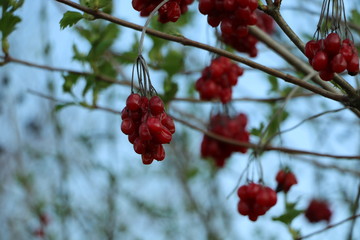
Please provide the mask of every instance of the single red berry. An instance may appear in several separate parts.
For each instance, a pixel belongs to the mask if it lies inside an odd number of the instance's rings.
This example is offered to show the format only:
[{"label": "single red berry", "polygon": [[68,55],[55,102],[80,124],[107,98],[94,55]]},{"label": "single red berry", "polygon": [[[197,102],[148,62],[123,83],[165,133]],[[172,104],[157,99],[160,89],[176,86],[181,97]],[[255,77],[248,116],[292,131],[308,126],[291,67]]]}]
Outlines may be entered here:
[{"label": "single red berry", "polygon": [[336,73],[340,73],[346,70],[347,66],[347,63],[344,57],[341,53],[338,53],[338,54],[334,56],[330,63],[331,67],[331,70]]},{"label": "single red berry", "polygon": [[157,115],[163,112],[164,110],[164,104],[160,97],[158,96],[154,96],[149,100],[149,104],[150,110],[153,115]]},{"label": "single red berry", "polygon": [[242,185],[244,186],[239,187],[237,191],[237,194],[241,200],[246,201],[248,198],[248,186],[246,185]]},{"label": "single red berry", "polygon": [[121,124],[121,130],[124,134],[128,135],[132,134],[135,130],[135,126],[133,122],[130,118],[127,118],[123,120]]},{"label": "single red berry", "polygon": [[238,211],[240,214],[245,216],[249,214],[250,213],[250,209],[247,203],[245,202],[247,201],[240,200],[238,203],[237,207]]},{"label": "single red berry", "polygon": [[148,165],[152,163],[154,159],[151,153],[152,152],[146,152],[142,154],[142,160],[143,164]]},{"label": "single red berry", "polygon": [[327,202],[323,200],[314,199],[312,200],[311,200],[305,212],[305,216],[309,221],[313,223],[323,221],[323,220],[329,222],[331,222],[330,221],[332,214],[332,213]]},{"label": "single red berry", "polygon": [[139,136],[142,141],[147,141],[152,139],[152,136],[148,127],[147,123],[144,122],[140,124],[139,129]]},{"label": "single red berry", "polygon": [[348,63],[347,68],[348,74],[354,76],[358,74],[359,72],[359,58],[357,54],[355,53],[354,53],[351,58],[349,62]]},{"label": "single red berry", "polygon": [[214,7],[214,1],[210,0],[200,0],[199,3],[199,11],[203,14],[205,15],[206,14],[210,13],[211,11]]},{"label": "single red berry", "polygon": [[155,140],[159,143],[161,144],[165,144],[170,143],[172,139],[172,135],[170,131],[165,127],[162,127],[161,130],[155,133],[153,134],[155,134],[154,139]]},{"label": "single red berry", "polygon": [[323,51],[318,51],[315,55],[312,61],[312,65],[313,69],[317,71],[321,71],[326,69],[328,64],[328,58],[327,54]]},{"label": "single red berry", "polygon": [[341,40],[338,34],[336,33],[331,33],[325,38],[324,43],[324,44],[326,52],[330,55],[335,55],[339,52],[341,45]]},{"label": "single red berry", "polygon": [[316,53],[319,49],[319,45],[317,41],[315,40],[310,40],[310,41],[306,43],[305,48],[305,54],[308,59],[312,59],[315,55]]},{"label": "single red berry", "polygon": [[173,135],[175,132],[175,126],[174,122],[172,118],[166,114],[166,115],[161,121],[162,125],[165,126]]},{"label": "single red berry", "polygon": [[155,145],[153,152],[153,156],[155,160],[162,161],[165,157],[165,151],[162,145],[160,144],[156,145]]},{"label": "single red berry", "polygon": [[156,134],[161,131],[163,127],[159,118],[155,117],[148,117],[148,120],[147,118],[146,124],[147,124],[150,131],[152,135]]},{"label": "single red berry", "polygon": [[322,71],[320,71],[319,74],[320,78],[325,81],[329,81],[333,79],[334,77],[334,73],[326,70]]},{"label": "single red berry", "polygon": [[127,109],[129,109],[131,111],[135,111],[139,109],[140,108],[141,100],[141,96],[138,94],[133,94],[129,95],[129,96],[126,101],[126,105]]},{"label": "single red berry", "polygon": [[140,139],[141,138],[136,138],[133,145],[134,150],[136,153],[141,154],[145,153],[146,147],[145,142]]}]

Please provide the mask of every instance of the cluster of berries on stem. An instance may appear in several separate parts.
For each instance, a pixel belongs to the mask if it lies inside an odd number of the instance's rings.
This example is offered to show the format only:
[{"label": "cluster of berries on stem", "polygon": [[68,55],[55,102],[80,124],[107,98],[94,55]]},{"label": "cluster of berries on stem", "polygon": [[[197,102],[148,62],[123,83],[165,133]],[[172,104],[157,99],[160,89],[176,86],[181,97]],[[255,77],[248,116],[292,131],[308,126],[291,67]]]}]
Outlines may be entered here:
[{"label": "cluster of berries on stem", "polygon": [[172,139],[172,135],[175,131],[175,126],[172,118],[165,113],[163,102],[160,97],[154,96],[149,99],[145,96],[140,96],[139,94],[133,93],[127,98],[126,105],[122,111],[122,120],[121,129],[124,134],[128,135],[129,142],[133,144],[134,150],[137,153],[142,155],[142,160],[144,164],[151,164],[154,159],[160,161],[165,158],[165,152],[162,144],[168,144]]},{"label": "cluster of berries on stem", "polygon": [[[163,145],[171,142],[172,136],[175,132],[175,125],[173,120],[165,111],[164,104],[161,98],[157,95],[155,90],[151,83],[147,65],[143,57],[139,55],[133,68],[132,87],[131,92],[126,101],[126,105],[122,111],[121,118],[122,118],[121,131],[128,136],[129,142],[133,144],[134,151],[142,156],[142,162],[145,164],[151,164],[153,160],[162,161],[165,157],[165,152]],[[133,88],[134,72],[135,68],[137,74],[140,94],[134,93]]]},{"label": "cluster of berries on stem", "polygon": [[295,175],[290,170],[286,169],[282,169],[280,170],[279,170],[276,176],[277,186],[276,191],[278,192],[283,191],[286,193],[288,192],[293,185],[297,184],[297,180]]},{"label": "cluster of berries on stem", "polygon": [[352,40],[348,39],[341,40],[340,36],[335,32],[333,32],[326,36],[326,38],[317,40],[311,40],[306,44],[305,49],[305,54],[314,70],[319,71],[320,78],[326,81],[329,81],[333,79],[335,73],[341,73],[347,70],[348,74],[354,76],[359,73],[359,59],[357,50]]},{"label": "cluster of berries on stem", "polygon": [[[169,1],[164,4],[164,5],[160,7],[158,11],[159,15],[158,21],[162,23],[172,22],[176,22],[180,17],[180,16],[188,11],[188,5],[189,5],[195,0],[169,0]],[[162,0],[132,0],[132,5],[135,10],[139,11],[141,16],[149,16],[152,11],[160,4],[164,1]]]},{"label": "cluster of berries on stem", "polygon": [[219,99],[224,104],[229,102],[232,98],[232,87],[236,85],[238,80],[238,77],[242,75],[244,70],[229,59],[225,57],[217,57],[211,61],[211,64],[203,69],[201,77],[197,81],[195,86],[196,90],[200,92],[200,99],[204,100],[208,100]]},{"label": "cluster of berries on stem", "polygon": [[[230,139],[236,140],[240,142],[249,142],[249,134],[246,129],[247,122],[247,118],[245,114],[241,113],[235,116],[236,117],[231,117],[227,114],[218,113],[218,114],[211,116],[208,131]],[[233,152],[247,153],[247,148],[240,146],[223,142],[208,136],[204,135],[201,145],[201,153],[202,157],[210,157],[214,159],[215,165],[219,167],[223,167],[226,159],[230,157]]]},{"label": "cluster of berries on stem", "polygon": [[[239,23],[235,22],[231,28],[227,28],[223,27],[221,29],[221,40],[226,44],[230,46],[236,50],[240,52],[248,53],[250,57],[256,57],[258,53],[257,47],[256,46],[258,39],[250,33],[243,36],[240,36],[233,30],[237,28]],[[272,34],[274,31],[274,25],[275,27],[274,21],[270,16],[264,13],[259,10],[255,10],[254,12],[257,18],[256,26],[264,31],[269,34]]]},{"label": "cluster of berries on stem", "polygon": [[277,200],[277,195],[275,191],[269,187],[264,186],[264,185],[251,182],[251,183],[242,186],[238,188],[237,193],[238,197],[240,198],[237,206],[239,214],[246,216],[252,221],[256,221],[259,216],[263,215],[272,207],[276,204]]}]

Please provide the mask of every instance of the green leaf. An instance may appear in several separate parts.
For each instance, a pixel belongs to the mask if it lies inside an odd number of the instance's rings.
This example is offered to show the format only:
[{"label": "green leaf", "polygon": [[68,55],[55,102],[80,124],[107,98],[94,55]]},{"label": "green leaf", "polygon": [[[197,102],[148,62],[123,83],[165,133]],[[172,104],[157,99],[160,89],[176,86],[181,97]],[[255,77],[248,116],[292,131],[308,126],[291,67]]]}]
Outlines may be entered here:
[{"label": "green leaf", "polygon": [[298,216],[304,212],[303,210],[299,210],[293,209],[286,212],[286,213],[277,217],[275,217],[271,218],[275,221],[279,221],[282,222],[287,225],[290,225],[293,220]]},{"label": "green leaf", "polygon": [[56,112],[61,110],[65,108],[66,107],[70,106],[77,105],[76,103],[67,103],[63,104],[58,104],[56,105],[54,110],[56,111]]},{"label": "green leaf", "polygon": [[79,75],[70,73],[68,75],[64,75],[63,77],[65,81],[63,84],[63,91],[66,92],[70,93],[72,89],[72,88],[76,83],[79,78]]},{"label": "green leaf", "polygon": [[269,84],[270,82],[271,90],[270,88],[269,93],[274,92],[278,92],[279,88],[279,85],[278,80],[275,76],[269,75],[268,78]]},{"label": "green leaf", "polygon": [[178,84],[172,81],[172,78],[166,78],[164,81],[163,85],[164,89],[164,93],[162,97],[162,98],[165,104],[166,103],[175,97],[176,94],[178,90]]},{"label": "green leaf", "polygon": [[253,128],[250,130],[250,134],[254,136],[260,137],[262,132],[264,128],[264,123],[261,123],[259,127],[257,128]]},{"label": "green leaf", "polygon": [[360,25],[360,13],[355,9],[354,8],[351,12],[350,21],[355,24],[358,25]]},{"label": "green leaf", "polygon": [[83,15],[81,13],[72,11],[67,11],[64,15],[62,19],[60,21],[60,27],[61,29],[65,29],[66,27],[70,27],[77,23],[77,22],[83,18]]},{"label": "green leaf", "polygon": [[170,77],[182,70],[183,68],[184,63],[183,56],[180,52],[170,49],[167,54],[164,58],[163,62],[161,65],[163,70],[164,70],[168,73],[169,77]]},{"label": "green leaf", "polygon": [[4,39],[8,37],[16,28],[16,26],[21,20],[22,19],[17,16],[16,16],[9,12],[4,12],[0,20],[0,30],[2,34],[2,38]]}]

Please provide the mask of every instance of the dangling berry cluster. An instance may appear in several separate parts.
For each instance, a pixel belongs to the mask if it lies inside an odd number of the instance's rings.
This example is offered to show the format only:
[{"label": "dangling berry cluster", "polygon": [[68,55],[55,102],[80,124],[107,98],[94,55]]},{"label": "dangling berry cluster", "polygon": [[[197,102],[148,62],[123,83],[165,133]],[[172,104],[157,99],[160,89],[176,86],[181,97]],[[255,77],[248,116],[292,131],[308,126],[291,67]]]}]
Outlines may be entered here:
[{"label": "dangling berry cluster", "polygon": [[[213,27],[217,27],[221,22],[221,30],[229,31],[234,30],[239,37],[244,36],[248,33],[247,26],[256,24],[257,20],[256,15],[253,13],[258,6],[257,0],[225,0],[221,1],[217,0],[199,0],[199,10],[203,15],[208,15],[207,20],[209,24]],[[236,25],[236,28],[232,27]]]},{"label": "dangling berry cluster", "polygon": [[[159,15],[158,21],[162,23],[172,22],[176,22],[180,17],[180,15],[185,13],[188,9],[188,5],[189,5],[194,1],[192,0],[170,0],[162,6],[158,11]],[[143,16],[149,16],[152,11],[163,1],[161,0],[132,0],[132,5],[135,10],[140,11],[140,15]]]},{"label": "dangling berry cluster", "polygon": [[[235,30],[238,26],[238,22],[233,24],[231,29],[221,28],[222,31],[221,36],[223,42],[236,50],[240,52],[248,53],[250,57],[256,57],[258,52],[256,45],[258,41],[252,34],[247,34],[243,36],[239,36]],[[268,15],[258,10],[254,12],[256,15],[258,20],[256,26],[269,34],[272,34],[274,30],[274,20]]]},{"label": "dangling berry cluster", "polygon": [[276,176],[276,180],[278,184],[276,190],[278,192],[283,191],[286,193],[288,192],[293,185],[297,184],[297,180],[294,174],[290,171],[286,169],[280,169]]},{"label": "dangling berry cluster", "polygon": [[[230,139],[233,139],[242,142],[249,142],[249,133],[245,130],[247,123],[247,118],[245,114],[240,114],[235,117],[231,117],[227,115],[223,114],[216,114],[210,118],[209,131]],[[206,135],[204,135],[201,145],[201,153],[202,157],[209,157],[214,158],[216,166],[223,167],[226,159],[230,157],[233,152],[247,153],[247,148],[223,142],[210,137]]]},{"label": "dangling berry cluster", "polygon": [[268,187],[266,187],[260,184],[250,183],[247,185],[240,186],[237,192],[238,196],[240,199],[237,206],[238,212],[242,215],[247,216],[252,221],[256,221],[259,216],[263,215],[272,207],[276,204],[277,200],[277,195],[275,191]]},{"label": "dangling berry cluster", "polygon": [[335,73],[341,73],[347,69],[348,74],[353,76],[358,74],[359,70],[359,59],[357,50],[352,41],[348,39],[341,40],[340,36],[336,33],[330,33],[325,39],[315,40],[308,41],[305,47],[305,54],[308,59],[314,70],[319,71],[320,78],[326,81],[329,81],[333,79]]},{"label": "dangling berry cluster", "polygon": [[163,101],[158,96],[154,96],[149,99],[146,97],[133,93],[127,98],[125,107],[122,111],[122,120],[121,129],[124,134],[128,135],[128,141],[133,144],[135,152],[142,155],[142,160],[144,164],[151,164],[154,159],[160,161],[165,158],[165,152],[162,144],[166,144],[170,142],[175,131],[175,126],[172,118],[165,113]]},{"label": "dangling berry cluster", "polygon": [[319,222],[324,220],[328,222],[329,224],[332,214],[332,213],[327,202],[323,200],[312,199],[305,212],[305,216],[310,222],[314,223]]},{"label": "dangling berry cluster", "polygon": [[199,91],[200,95],[200,99],[205,100],[219,99],[224,104],[229,102],[232,98],[232,86],[237,84],[238,77],[243,74],[243,69],[234,63],[232,63],[230,59],[223,57],[219,57],[212,60],[211,64],[202,71],[202,75],[197,81],[195,86],[197,91]]}]

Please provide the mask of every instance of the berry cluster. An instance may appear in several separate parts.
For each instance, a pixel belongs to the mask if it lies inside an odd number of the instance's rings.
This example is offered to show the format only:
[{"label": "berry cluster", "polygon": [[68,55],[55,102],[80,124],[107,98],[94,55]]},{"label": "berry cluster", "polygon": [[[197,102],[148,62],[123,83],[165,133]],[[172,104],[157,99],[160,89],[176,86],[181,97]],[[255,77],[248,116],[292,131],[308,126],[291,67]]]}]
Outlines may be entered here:
[{"label": "berry cluster", "polygon": [[[222,41],[236,50],[240,52],[248,53],[252,57],[256,57],[258,52],[256,45],[258,41],[253,35],[247,34],[243,36],[239,36],[236,32],[232,30],[228,30],[221,28],[222,32],[221,37],[222,37]],[[268,15],[256,9],[255,13],[258,20],[256,26],[269,34],[272,34],[274,30],[274,20]],[[237,28],[238,26],[236,22],[234,26],[233,24],[233,28]]]},{"label": "berry cluster", "polygon": [[[236,140],[242,142],[249,142],[249,134],[245,128],[247,124],[247,118],[245,114],[240,114],[233,118],[227,115],[221,114],[216,114],[210,118],[209,131],[225,137],[227,138]],[[210,157],[214,159],[216,166],[221,167],[225,165],[225,160],[234,152],[247,153],[247,148],[223,142],[210,137],[206,135],[204,135],[201,145],[201,153],[202,157]]]},{"label": "berry cluster", "polygon": [[320,78],[326,81],[332,80],[334,76],[334,73],[341,73],[346,70],[348,71],[348,74],[354,76],[358,74],[359,70],[359,59],[356,47],[355,47],[353,42],[349,39],[341,40],[340,36],[336,33],[330,33],[325,39],[315,40],[308,41],[305,47],[305,54],[308,59],[314,70],[319,71]]},{"label": "berry cluster", "polygon": [[314,223],[319,222],[323,220],[327,221],[329,224],[331,217],[332,213],[327,202],[326,201],[313,199],[309,204],[305,212],[305,216],[310,222]]},{"label": "berry cluster", "polygon": [[276,176],[276,180],[278,184],[276,190],[278,192],[283,191],[286,193],[288,192],[293,185],[297,184],[297,180],[294,174],[290,171],[286,169],[280,169]]},{"label": "berry cluster", "polygon": [[[162,6],[158,11],[159,15],[158,21],[162,23],[172,22],[176,22],[180,17],[180,15],[185,13],[188,9],[188,5],[189,5],[194,1],[192,0],[170,0]],[[132,0],[132,5],[135,10],[139,11],[141,16],[149,16],[152,11],[163,1],[161,0]]]},{"label": "berry cluster", "polygon": [[[257,20],[256,16],[254,13],[258,6],[257,0],[225,0],[221,1],[217,0],[199,0],[199,10],[203,15],[208,15],[207,20],[209,24],[213,27],[217,27],[221,22],[221,31],[235,31],[238,37],[245,36],[248,32],[247,26],[256,24]],[[233,27],[236,26],[236,28]]]},{"label": "berry cluster", "polygon": [[230,59],[223,57],[219,57],[212,60],[211,64],[202,71],[202,75],[197,81],[195,86],[197,91],[199,91],[201,100],[205,100],[220,99],[223,104],[228,103],[232,98],[232,86],[237,84],[238,77],[243,74],[243,69],[234,63],[232,63]]},{"label": "berry cluster", "polygon": [[128,135],[128,141],[133,144],[135,152],[142,155],[142,160],[144,164],[151,164],[154,159],[160,161],[165,158],[165,152],[162,144],[171,143],[172,135],[175,131],[175,126],[172,118],[165,113],[163,101],[157,96],[150,97],[150,101],[147,97],[132,93],[126,100],[126,105],[122,111],[122,120],[121,129],[124,134]]},{"label": "berry cluster", "polygon": [[263,215],[272,207],[276,204],[277,200],[277,195],[275,191],[268,187],[258,184],[254,183],[250,183],[247,185],[243,185],[238,189],[237,193],[240,199],[237,206],[238,208],[238,212],[242,215],[247,216],[252,221],[256,221],[259,216]]}]

